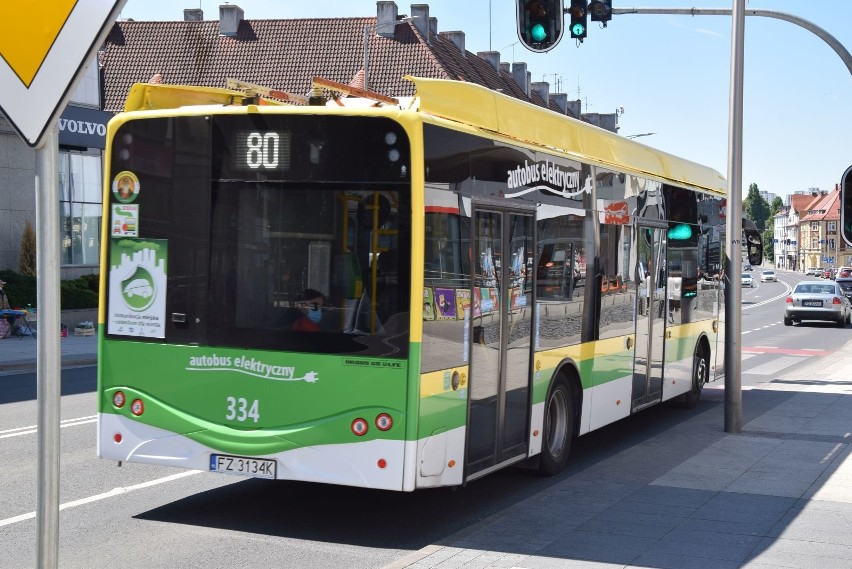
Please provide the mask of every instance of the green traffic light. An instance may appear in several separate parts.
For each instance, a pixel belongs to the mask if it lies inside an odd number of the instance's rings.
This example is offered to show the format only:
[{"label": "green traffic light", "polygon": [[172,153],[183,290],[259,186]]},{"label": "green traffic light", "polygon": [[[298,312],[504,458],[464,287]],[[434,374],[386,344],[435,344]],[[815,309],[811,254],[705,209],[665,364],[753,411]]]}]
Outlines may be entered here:
[{"label": "green traffic light", "polygon": [[692,229],[688,224],[677,224],[669,229],[667,232],[668,239],[673,240],[686,240],[690,238],[693,234]]},{"label": "green traffic light", "polygon": [[541,23],[535,23],[532,27],[530,31],[531,38],[538,43],[543,42],[547,37],[545,26]]},{"label": "green traffic light", "polygon": [[581,23],[574,23],[571,28],[571,31],[574,36],[581,37],[585,35],[585,26]]}]

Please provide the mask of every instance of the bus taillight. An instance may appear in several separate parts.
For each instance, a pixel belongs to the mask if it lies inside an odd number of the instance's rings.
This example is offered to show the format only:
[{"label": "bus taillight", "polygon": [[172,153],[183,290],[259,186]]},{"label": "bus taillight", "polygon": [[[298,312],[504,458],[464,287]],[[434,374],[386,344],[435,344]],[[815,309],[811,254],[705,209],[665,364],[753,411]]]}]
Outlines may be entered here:
[{"label": "bus taillight", "polygon": [[376,427],[381,431],[387,431],[393,426],[393,421],[390,415],[386,413],[381,413],[376,417],[375,422]]},{"label": "bus taillight", "polygon": [[357,436],[362,436],[366,434],[368,430],[368,424],[366,420],[362,418],[357,418],[352,422],[351,427],[352,432]]},{"label": "bus taillight", "polygon": [[135,399],[131,405],[131,411],[134,415],[139,416],[143,414],[144,410],[144,402],[140,399]]},{"label": "bus taillight", "polygon": [[125,395],[122,391],[118,391],[114,393],[112,400],[114,406],[118,408],[122,408],[126,403],[126,399]]}]

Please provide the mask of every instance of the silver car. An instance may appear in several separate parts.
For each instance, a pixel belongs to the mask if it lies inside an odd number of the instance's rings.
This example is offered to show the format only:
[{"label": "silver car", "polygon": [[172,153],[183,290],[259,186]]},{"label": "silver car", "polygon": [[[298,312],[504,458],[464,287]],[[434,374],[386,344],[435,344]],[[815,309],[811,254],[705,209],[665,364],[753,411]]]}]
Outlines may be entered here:
[{"label": "silver car", "polygon": [[841,287],[834,282],[821,280],[822,281],[804,281],[797,284],[791,295],[786,298],[784,324],[788,326],[805,320],[834,321],[839,327],[845,327],[852,319],[852,302],[845,296]]}]

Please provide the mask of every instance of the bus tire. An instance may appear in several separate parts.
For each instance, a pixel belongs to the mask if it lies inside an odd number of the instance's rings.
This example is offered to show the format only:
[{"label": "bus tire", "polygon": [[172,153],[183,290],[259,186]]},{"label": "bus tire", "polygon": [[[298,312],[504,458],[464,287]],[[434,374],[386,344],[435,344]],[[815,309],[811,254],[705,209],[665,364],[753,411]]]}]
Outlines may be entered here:
[{"label": "bus tire", "polygon": [[542,451],[539,463],[539,473],[550,476],[560,473],[566,467],[571,446],[574,435],[575,417],[575,407],[571,389],[565,381],[557,381],[550,392],[545,405],[543,430]]},{"label": "bus tire", "polygon": [[707,381],[709,373],[709,363],[707,353],[699,344],[695,350],[693,358],[692,389],[683,396],[682,406],[687,409],[691,409],[695,407],[700,400],[702,390]]}]

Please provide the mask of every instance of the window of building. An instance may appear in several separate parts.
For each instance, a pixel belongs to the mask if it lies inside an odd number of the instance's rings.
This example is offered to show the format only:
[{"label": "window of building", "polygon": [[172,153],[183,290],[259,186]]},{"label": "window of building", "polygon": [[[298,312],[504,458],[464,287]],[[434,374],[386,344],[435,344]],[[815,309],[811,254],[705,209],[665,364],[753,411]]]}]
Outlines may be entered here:
[{"label": "window of building", "polygon": [[832,221],[828,222],[827,223],[827,231],[833,232],[836,231],[836,222]]},{"label": "window of building", "polygon": [[59,173],[61,224],[60,230],[61,258],[61,265],[97,265],[99,258],[100,232],[102,212],[101,198],[102,184],[102,165],[100,155],[69,151],[59,151]]},{"label": "window of building", "polygon": [[818,223],[816,222],[811,222],[811,230],[813,231],[817,231],[818,229]]}]

